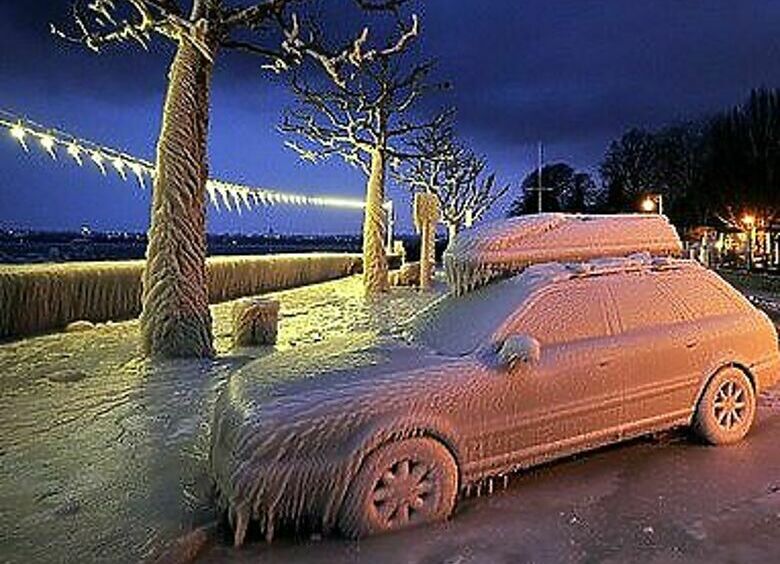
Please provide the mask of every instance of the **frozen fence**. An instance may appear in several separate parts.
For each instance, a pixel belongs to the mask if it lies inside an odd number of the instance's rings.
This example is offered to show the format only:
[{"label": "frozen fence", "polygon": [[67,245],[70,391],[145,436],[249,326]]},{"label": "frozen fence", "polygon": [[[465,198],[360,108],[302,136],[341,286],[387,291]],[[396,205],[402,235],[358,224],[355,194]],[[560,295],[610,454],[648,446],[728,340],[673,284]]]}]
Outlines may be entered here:
[{"label": "frozen fence", "polygon": [[[34,334],[65,327],[71,321],[86,320],[95,322],[128,320],[139,315],[141,307],[141,278],[145,261],[119,261],[13,266],[0,266],[0,339]],[[360,271],[362,262],[359,255],[338,253],[318,253],[258,256],[216,257],[207,260],[210,303],[216,303],[247,296],[340,278]]]}]

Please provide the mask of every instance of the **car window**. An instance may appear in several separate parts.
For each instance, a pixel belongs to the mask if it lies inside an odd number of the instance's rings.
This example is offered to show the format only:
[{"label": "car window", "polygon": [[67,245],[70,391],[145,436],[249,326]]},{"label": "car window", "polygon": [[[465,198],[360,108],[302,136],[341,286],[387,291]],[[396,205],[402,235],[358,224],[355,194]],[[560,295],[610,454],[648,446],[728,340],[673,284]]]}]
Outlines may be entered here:
[{"label": "car window", "polygon": [[670,272],[664,276],[663,283],[669,290],[683,305],[690,314],[696,318],[732,314],[746,306],[741,303],[740,296],[731,291],[715,278],[713,274],[706,271],[700,271],[681,270]]},{"label": "car window", "polygon": [[516,334],[526,334],[534,337],[543,345],[550,345],[590,338],[607,336],[610,332],[604,300],[605,296],[599,283],[594,279],[582,279],[569,281],[543,292],[512,321],[511,331]]},{"label": "car window", "polygon": [[545,280],[534,276],[531,268],[520,275],[485,286],[462,296],[448,294],[418,313],[401,328],[403,336],[410,342],[422,345],[446,356],[462,356],[470,353],[489,341],[503,324],[528,301]]},{"label": "car window", "polygon": [[617,274],[609,277],[608,285],[609,291],[613,298],[615,309],[623,331],[628,332],[657,326],[668,325],[686,320],[683,312],[671,298],[669,293],[663,288],[661,282],[664,275],[654,271],[640,271]]}]

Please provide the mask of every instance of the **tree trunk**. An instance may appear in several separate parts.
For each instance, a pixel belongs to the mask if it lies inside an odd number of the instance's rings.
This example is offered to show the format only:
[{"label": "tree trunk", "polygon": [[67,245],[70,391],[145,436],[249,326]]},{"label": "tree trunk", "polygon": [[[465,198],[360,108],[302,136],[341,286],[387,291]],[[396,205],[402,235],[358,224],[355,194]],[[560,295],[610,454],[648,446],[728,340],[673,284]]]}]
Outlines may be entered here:
[{"label": "tree trunk", "polygon": [[448,247],[451,247],[459,231],[459,224],[454,222],[447,223],[448,235]]},{"label": "tree trunk", "polygon": [[420,278],[419,285],[421,289],[426,290],[431,288],[432,284],[436,258],[435,255],[435,238],[436,230],[435,223],[426,223],[422,225],[421,234],[420,269]]},{"label": "tree trunk", "polygon": [[363,269],[364,291],[366,296],[375,296],[389,290],[388,271],[388,266],[385,247],[386,229],[386,214],[384,208],[385,157],[381,150],[375,149],[372,155],[370,176],[367,185],[365,215],[363,227]]},{"label": "tree trunk", "polygon": [[205,201],[205,184],[208,177],[207,143],[209,96],[213,65],[200,54],[188,37],[182,36],[170,70],[168,87],[158,145],[153,200],[143,283],[143,308],[141,318],[141,330],[144,353],[157,357],[208,357],[214,354],[206,272]]},{"label": "tree trunk", "polygon": [[419,285],[421,289],[429,289],[432,285],[433,276],[435,268],[435,244],[436,226],[440,219],[440,201],[435,194],[427,192],[425,193],[416,193],[414,197],[413,216],[415,226],[421,237],[420,262],[420,274]]}]

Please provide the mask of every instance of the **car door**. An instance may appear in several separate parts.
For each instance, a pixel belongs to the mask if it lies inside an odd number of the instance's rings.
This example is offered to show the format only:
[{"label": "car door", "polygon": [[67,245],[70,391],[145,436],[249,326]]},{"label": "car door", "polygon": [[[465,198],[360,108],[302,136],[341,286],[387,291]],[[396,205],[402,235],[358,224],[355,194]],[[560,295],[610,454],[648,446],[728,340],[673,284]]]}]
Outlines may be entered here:
[{"label": "car door", "polygon": [[505,448],[515,463],[532,463],[606,442],[618,437],[622,399],[621,380],[609,363],[616,353],[608,310],[605,306],[608,296],[596,279],[574,279],[551,287],[538,295],[500,330],[499,340],[509,335],[528,335],[538,340],[540,347],[539,361],[531,365],[520,362],[501,376],[507,381],[506,395],[501,401],[505,409]]},{"label": "car door", "polygon": [[663,271],[644,270],[616,274],[609,277],[607,287],[613,301],[619,324],[616,340],[618,353],[614,359],[615,367],[622,375],[625,392],[623,415],[623,431],[626,436],[632,436],[668,426],[686,416],[687,400],[692,379],[696,378],[695,372],[697,364],[695,350],[699,342],[698,328],[691,322],[682,307],[663,285],[663,280],[666,275]]}]

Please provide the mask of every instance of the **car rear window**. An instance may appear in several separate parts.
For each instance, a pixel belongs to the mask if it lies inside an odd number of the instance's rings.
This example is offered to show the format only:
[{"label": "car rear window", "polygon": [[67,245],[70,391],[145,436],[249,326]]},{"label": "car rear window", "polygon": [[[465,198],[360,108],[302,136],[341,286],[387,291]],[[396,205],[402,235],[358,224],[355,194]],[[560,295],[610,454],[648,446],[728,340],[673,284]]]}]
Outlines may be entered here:
[{"label": "car rear window", "polygon": [[695,317],[708,317],[732,314],[749,309],[750,307],[746,300],[734,290],[729,287],[712,272],[702,269],[698,271],[682,270],[665,273],[663,284],[683,305],[688,312]]}]

